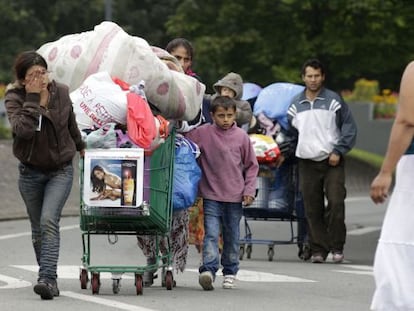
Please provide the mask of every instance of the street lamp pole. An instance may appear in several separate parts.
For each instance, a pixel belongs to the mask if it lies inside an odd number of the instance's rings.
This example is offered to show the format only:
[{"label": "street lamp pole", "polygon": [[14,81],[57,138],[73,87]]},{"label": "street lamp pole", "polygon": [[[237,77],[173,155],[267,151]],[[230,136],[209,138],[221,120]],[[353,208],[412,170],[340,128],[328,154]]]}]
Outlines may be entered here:
[{"label": "street lamp pole", "polygon": [[105,20],[107,21],[111,21],[112,19],[112,0],[105,0]]}]

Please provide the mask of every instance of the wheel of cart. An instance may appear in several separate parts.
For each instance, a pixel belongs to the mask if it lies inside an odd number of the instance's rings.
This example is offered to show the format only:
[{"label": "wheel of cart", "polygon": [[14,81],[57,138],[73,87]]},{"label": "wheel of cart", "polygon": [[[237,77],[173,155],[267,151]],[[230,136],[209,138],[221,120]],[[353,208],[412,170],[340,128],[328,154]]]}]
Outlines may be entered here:
[{"label": "wheel of cart", "polygon": [[[145,153],[143,149],[135,148],[91,149],[86,150],[84,158],[80,162],[80,179],[81,187],[80,210],[80,228],[82,232],[83,253],[79,276],[81,289],[87,289],[89,281],[92,294],[99,294],[101,283],[100,274],[106,272],[112,274],[112,290],[114,294],[119,293],[121,286],[121,278],[124,273],[134,274],[134,284],[137,295],[142,295],[144,286],[143,273],[163,268],[163,282],[167,290],[172,290],[174,283],[171,262],[171,251],[160,255],[159,246],[162,239],[167,239],[167,249],[171,250],[169,237],[172,213],[172,178],[175,149],[174,140],[174,132],[172,132],[166,140],[150,154]],[[107,265],[95,265],[91,264],[92,255],[91,250],[91,239],[92,235],[105,235],[118,237],[124,235],[152,235],[155,239],[156,257],[154,263],[140,266],[121,265],[117,266]],[[112,200],[105,205],[99,200],[94,199],[96,195],[92,190],[91,172],[94,166],[100,164],[109,167],[121,176],[122,186],[120,197]],[[126,189],[127,185],[131,186],[131,189]]]},{"label": "wheel of cart", "polygon": [[[244,255],[250,260],[253,249],[253,244],[268,245],[267,255],[269,261],[273,261],[275,253],[275,245],[297,244],[299,258],[307,261],[309,252],[306,245],[307,223],[304,215],[302,198],[298,189],[297,168],[296,163],[285,162],[280,168],[275,168],[261,163],[257,183],[257,188],[255,201],[250,206],[243,208],[244,228],[244,237],[240,239],[240,246],[239,259],[243,261]],[[284,240],[258,239],[254,239],[250,224],[253,221],[277,221],[289,223],[289,238]],[[294,227],[295,222],[297,224],[296,231]]]}]

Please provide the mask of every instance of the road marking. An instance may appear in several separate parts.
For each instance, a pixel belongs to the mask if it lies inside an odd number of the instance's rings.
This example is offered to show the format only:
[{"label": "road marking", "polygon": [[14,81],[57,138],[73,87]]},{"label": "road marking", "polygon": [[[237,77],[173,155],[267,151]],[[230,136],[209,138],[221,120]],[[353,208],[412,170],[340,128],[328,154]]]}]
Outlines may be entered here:
[{"label": "road marking", "polygon": [[372,276],[373,274],[373,272],[367,271],[359,271],[343,270],[334,270],[332,271],[342,273],[349,274],[364,275],[368,275]]},{"label": "road marking", "polygon": [[347,234],[348,235],[352,235],[357,236],[366,234],[379,231],[381,230],[381,227],[379,226],[371,226],[373,227],[368,227],[360,228],[348,231]]},{"label": "road marking", "polygon": [[362,270],[373,271],[373,267],[372,266],[358,265],[344,265],[344,267],[350,268],[358,270]]},{"label": "road marking", "polygon": [[[59,265],[57,271],[57,272],[59,279],[79,279],[80,271],[81,266],[67,265]],[[32,265],[11,265],[12,267],[25,270],[32,272],[37,272],[38,270],[38,266]],[[101,272],[100,275],[100,279],[111,279],[112,274],[109,272]],[[123,274],[121,279],[134,279],[134,276]]]},{"label": "road marking", "polygon": [[346,202],[350,202],[365,201],[371,201],[371,200],[369,196],[363,197],[349,197],[345,199]]},{"label": "road marking", "polygon": [[33,283],[22,280],[10,277],[3,275],[0,274],[0,281],[6,283],[6,285],[0,286],[0,289],[14,289],[28,287],[32,285],[32,284]]},{"label": "road marking", "polygon": [[61,290],[60,295],[83,301],[102,305],[104,306],[116,308],[121,310],[134,311],[157,311],[154,309],[150,309],[134,305],[119,302],[112,300],[101,298],[94,296],[79,294],[74,292],[68,291],[62,291]]},{"label": "road marking", "polygon": [[[238,271],[237,278],[238,280],[248,282],[316,282],[316,281],[307,279],[276,274],[270,273],[247,270],[242,270]],[[79,279],[80,267],[78,266],[63,265],[59,265],[58,268],[57,273],[60,279]],[[33,272],[37,272],[39,267],[32,265],[11,265],[13,267]],[[111,279],[111,273],[101,272],[99,277],[102,279]],[[123,274],[121,279],[133,279],[134,276]],[[187,269],[184,271],[188,272],[199,273],[198,269]]]},{"label": "road marking", "polygon": [[[30,232],[24,232],[20,233],[4,235],[0,236],[0,240],[10,239],[15,238],[17,238],[25,236],[31,236],[32,233]],[[60,228],[60,231],[63,231],[77,229],[79,228],[79,225],[72,225],[68,226],[65,226]]]},{"label": "road marking", "polygon": [[[312,280],[282,275],[270,273],[247,270],[242,269],[238,271],[237,276],[237,280],[248,282],[317,282]],[[184,271],[194,272],[198,274],[199,273],[199,269],[187,269]]]},{"label": "road marking", "polygon": [[373,276],[373,268],[372,266],[354,265],[340,265],[343,267],[349,268],[354,270],[332,270],[335,272],[351,274],[364,275],[368,275]]}]

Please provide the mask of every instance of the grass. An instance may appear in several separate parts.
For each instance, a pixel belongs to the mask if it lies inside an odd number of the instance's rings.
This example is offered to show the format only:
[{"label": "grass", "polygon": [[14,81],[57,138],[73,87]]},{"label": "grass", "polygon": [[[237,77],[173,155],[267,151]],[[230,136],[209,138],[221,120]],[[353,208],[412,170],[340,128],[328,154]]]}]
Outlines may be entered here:
[{"label": "grass", "polygon": [[4,127],[3,121],[2,123],[0,119],[0,139],[10,139],[12,137],[10,128],[9,128],[5,126]]},{"label": "grass", "polygon": [[379,169],[381,166],[384,159],[384,157],[370,152],[359,149],[353,149],[347,154],[350,156],[357,159],[367,163]]}]

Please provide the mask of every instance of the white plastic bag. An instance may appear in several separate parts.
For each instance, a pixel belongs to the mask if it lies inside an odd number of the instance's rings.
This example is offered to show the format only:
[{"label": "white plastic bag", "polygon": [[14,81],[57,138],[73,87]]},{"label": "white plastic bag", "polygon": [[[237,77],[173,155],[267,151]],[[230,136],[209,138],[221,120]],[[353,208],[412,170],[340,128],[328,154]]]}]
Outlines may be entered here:
[{"label": "white plastic bag", "polygon": [[111,78],[108,72],[99,72],[89,76],[82,85],[70,94],[78,126],[81,130],[95,127],[99,128],[108,123],[112,122],[126,125],[127,107],[127,101],[126,92],[122,90],[120,86],[115,83]]}]

